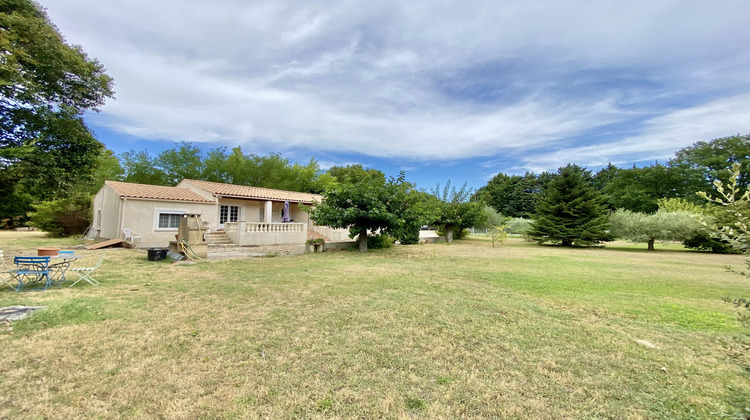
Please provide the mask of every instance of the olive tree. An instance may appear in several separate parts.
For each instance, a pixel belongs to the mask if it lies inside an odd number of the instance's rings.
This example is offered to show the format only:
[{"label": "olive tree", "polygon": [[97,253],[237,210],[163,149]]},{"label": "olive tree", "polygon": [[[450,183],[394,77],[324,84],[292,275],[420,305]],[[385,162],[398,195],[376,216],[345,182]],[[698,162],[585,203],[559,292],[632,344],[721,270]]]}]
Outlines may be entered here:
[{"label": "olive tree", "polygon": [[684,241],[694,236],[698,233],[706,230],[705,226],[698,221],[695,213],[684,211],[671,212],[660,210],[652,214],[633,212],[626,210],[618,210],[610,215],[610,233],[616,238],[625,239],[634,242],[647,243],[647,249],[653,252],[655,241]]}]

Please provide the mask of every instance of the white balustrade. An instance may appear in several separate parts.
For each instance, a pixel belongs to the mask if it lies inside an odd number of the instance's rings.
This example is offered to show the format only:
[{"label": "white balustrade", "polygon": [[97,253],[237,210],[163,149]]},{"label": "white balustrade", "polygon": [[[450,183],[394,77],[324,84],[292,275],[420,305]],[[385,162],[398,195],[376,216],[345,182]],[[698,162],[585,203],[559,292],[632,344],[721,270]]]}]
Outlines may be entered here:
[{"label": "white balustrade", "polygon": [[294,233],[303,232],[303,229],[306,225],[302,223],[257,223],[247,222],[245,232],[252,233],[280,233],[289,232]]}]

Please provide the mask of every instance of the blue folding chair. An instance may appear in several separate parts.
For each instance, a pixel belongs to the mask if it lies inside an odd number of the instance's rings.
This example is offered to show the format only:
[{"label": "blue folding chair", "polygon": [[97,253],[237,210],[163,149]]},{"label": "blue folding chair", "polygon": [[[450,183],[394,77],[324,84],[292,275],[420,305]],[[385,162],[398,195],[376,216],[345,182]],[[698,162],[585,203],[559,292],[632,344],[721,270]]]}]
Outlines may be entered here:
[{"label": "blue folding chair", "polygon": [[37,256],[25,257],[19,256],[14,258],[14,262],[17,267],[16,275],[18,280],[18,284],[14,291],[22,291],[26,289],[30,290],[28,286],[36,284],[41,285],[44,281],[44,288],[41,290],[45,290],[52,284],[50,276],[50,271],[49,267],[50,257],[46,256],[39,257]]}]

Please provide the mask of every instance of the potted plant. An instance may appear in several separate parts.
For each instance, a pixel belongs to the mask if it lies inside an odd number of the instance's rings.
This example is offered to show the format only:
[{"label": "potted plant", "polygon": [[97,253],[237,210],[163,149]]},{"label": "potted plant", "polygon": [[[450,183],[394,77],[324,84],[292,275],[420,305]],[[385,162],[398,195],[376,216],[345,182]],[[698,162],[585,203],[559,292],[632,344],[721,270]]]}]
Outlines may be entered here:
[{"label": "potted plant", "polygon": [[325,243],[325,240],[322,238],[309,238],[305,243],[309,252],[323,252]]}]

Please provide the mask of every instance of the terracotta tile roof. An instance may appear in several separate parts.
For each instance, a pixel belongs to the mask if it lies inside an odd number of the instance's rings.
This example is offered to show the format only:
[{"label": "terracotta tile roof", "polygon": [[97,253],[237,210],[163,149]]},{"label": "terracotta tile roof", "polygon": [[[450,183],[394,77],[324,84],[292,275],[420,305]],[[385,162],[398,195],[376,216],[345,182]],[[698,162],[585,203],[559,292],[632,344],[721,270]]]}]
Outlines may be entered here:
[{"label": "terracotta tile roof", "polygon": [[112,188],[121,197],[146,199],[163,200],[184,201],[189,202],[214,203],[215,201],[201,196],[186,188],[182,188],[142,184],[131,183],[115,181],[105,181],[105,184]]},{"label": "terracotta tile roof", "polygon": [[305,203],[322,202],[322,196],[315,194],[289,191],[246,186],[211,182],[185,179],[183,182],[188,183],[216,195],[231,197],[248,198],[281,201],[287,201]]}]

